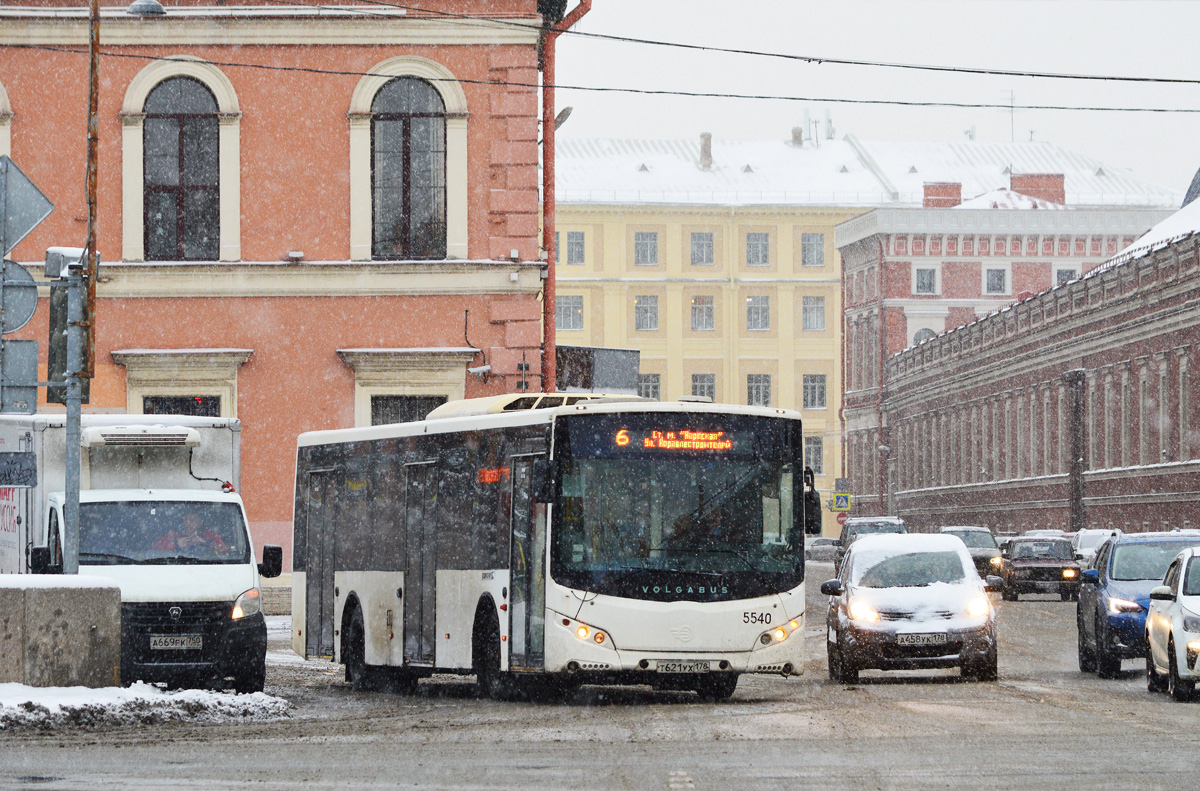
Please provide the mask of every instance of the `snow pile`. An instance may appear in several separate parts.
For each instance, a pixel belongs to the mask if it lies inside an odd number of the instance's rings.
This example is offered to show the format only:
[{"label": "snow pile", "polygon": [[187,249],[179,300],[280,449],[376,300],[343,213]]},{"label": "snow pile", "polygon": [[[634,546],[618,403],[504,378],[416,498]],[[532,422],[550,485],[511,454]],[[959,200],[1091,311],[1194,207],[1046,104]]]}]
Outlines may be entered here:
[{"label": "snow pile", "polygon": [[48,730],[64,727],[102,727],[131,724],[147,725],[171,721],[207,722],[258,721],[288,717],[289,702],[263,693],[237,695],[203,690],[165,691],[157,687],[138,682],[127,688],[46,687],[40,688],[14,683],[0,684],[0,731],[22,728]]}]

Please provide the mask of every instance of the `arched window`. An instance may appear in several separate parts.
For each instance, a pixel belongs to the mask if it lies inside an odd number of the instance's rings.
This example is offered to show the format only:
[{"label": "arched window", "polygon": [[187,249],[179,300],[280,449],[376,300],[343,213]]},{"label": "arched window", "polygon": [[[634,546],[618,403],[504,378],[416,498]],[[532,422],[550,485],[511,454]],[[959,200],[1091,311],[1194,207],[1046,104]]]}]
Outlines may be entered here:
[{"label": "arched window", "polygon": [[145,256],[151,260],[217,260],[219,256],[220,232],[220,181],[218,104],[211,91],[199,81],[188,77],[175,77],[160,82],[148,95],[144,104],[143,141],[144,169],[143,219]]},{"label": "arched window", "polygon": [[372,256],[377,259],[421,259],[446,258],[446,109],[440,94],[429,82],[413,77],[397,77],[385,84],[376,94],[371,106],[372,160]]},{"label": "arched window", "polygon": [[925,328],[916,332],[914,336],[912,345],[916,346],[928,340],[937,336],[937,333],[930,329]]}]

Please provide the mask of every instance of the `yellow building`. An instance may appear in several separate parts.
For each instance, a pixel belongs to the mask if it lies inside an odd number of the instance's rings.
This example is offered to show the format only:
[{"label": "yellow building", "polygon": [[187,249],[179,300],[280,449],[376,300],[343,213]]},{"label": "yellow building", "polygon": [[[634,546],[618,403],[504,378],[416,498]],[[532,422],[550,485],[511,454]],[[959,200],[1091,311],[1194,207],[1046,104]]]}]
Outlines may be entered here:
[{"label": "yellow building", "polygon": [[[841,263],[834,244],[834,226],[864,212],[867,207],[818,205],[812,192],[772,190],[754,166],[770,170],[769,157],[758,150],[770,146],[772,154],[795,155],[784,142],[742,141],[717,147],[717,157],[704,141],[559,141],[556,222],[558,249],[556,313],[557,340],[562,344],[634,348],[641,352],[639,394],[669,399],[690,395],[709,396],[716,402],[761,404],[797,409],[805,415],[805,461],[817,474],[817,487],[827,497],[842,474],[840,408],[841,380]],[[694,174],[720,183],[706,189],[678,185]],[[620,174],[632,174],[633,190],[613,184]],[[720,155],[727,146],[737,147],[736,158],[723,162]],[[826,532],[837,528],[830,512],[826,514]]]}]

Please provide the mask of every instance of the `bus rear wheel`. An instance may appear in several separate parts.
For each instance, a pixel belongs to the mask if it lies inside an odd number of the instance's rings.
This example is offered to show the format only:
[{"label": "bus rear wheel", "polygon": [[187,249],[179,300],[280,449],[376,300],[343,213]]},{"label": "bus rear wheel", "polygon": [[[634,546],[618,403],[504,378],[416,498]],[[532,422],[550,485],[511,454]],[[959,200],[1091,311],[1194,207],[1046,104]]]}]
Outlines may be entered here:
[{"label": "bus rear wheel", "polygon": [[477,678],[477,682],[480,693],[489,698],[498,699],[503,696],[503,675],[500,669],[500,637],[499,626],[495,616],[481,607],[476,616],[473,637],[473,665]]},{"label": "bus rear wheel", "polygon": [[695,683],[694,688],[701,700],[708,702],[715,702],[729,699],[735,692],[739,676],[735,673],[711,673],[699,677]]},{"label": "bus rear wheel", "polygon": [[342,659],[345,665],[345,680],[356,690],[364,689],[367,685],[367,679],[368,673],[365,661],[365,631],[362,614],[358,606],[354,605],[344,622],[341,637],[341,649]]}]

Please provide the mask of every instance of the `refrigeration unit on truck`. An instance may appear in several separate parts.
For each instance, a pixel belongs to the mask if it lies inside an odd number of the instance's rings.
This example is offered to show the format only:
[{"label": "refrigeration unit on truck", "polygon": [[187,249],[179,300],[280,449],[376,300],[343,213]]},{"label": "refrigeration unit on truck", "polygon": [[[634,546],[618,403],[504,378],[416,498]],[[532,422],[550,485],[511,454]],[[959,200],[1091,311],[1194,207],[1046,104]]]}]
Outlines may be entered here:
[{"label": "refrigeration unit on truck", "polygon": [[301,434],[298,440],[293,573],[293,647],[303,656],[344,662],[347,679],[359,686],[379,680],[409,685],[429,673],[474,673],[486,694],[502,694],[512,684],[630,683],[697,692],[707,699],[727,698],[743,673],[800,674],[804,663],[804,533],[820,531],[820,501],[803,462],[801,415],[796,411],[746,406],[596,399],[572,395],[528,395],[450,402],[420,422]]},{"label": "refrigeration unit on truck", "polygon": [[[79,535],[79,573],[110,578],[122,589],[121,682],[143,681],[261,691],[265,674],[266,630],[258,578],[279,576],[283,553],[279,546],[264,546],[263,563],[256,564],[242,500],[237,492],[240,482],[240,423],[237,419],[165,415],[84,415],[81,424]],[[0,486],[0,573],[61,573],[64,535],[66,434],[65,414],[43,415],[0,415],[0,457],[21,462],[2,483],[24,486]]]}]

